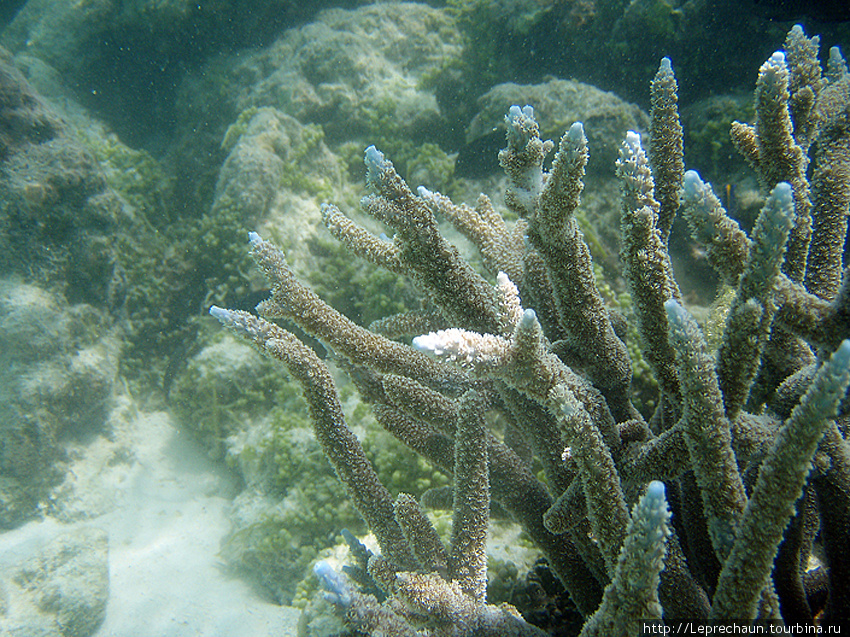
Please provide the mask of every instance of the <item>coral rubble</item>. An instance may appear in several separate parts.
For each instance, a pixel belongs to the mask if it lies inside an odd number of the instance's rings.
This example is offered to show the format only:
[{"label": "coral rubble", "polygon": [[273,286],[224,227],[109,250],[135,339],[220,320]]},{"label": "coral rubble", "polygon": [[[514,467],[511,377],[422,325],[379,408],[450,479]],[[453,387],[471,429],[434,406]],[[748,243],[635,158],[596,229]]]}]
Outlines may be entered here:
[{"label": "coral rubble", "polygon": [[[272,286],[272,295],[252,313],[212,307],[211,314],[282,364],[303,387],[318,440],[351,499],[376,536],[381,550],[364,564],[380,595],[366,592],[322,562],[315,569],[330,598],[357,632],[393,635],[542,635],[508,606],[487,605],[484,549],[491,501],[508,512],[538,546],[586,619],[584,634],[635,635],[641,620],[734,620],[832,624],[850,615],[847,556],[850,502],[847,387],[850,382],[850,273],[841,265],[850,196],[850,73],[836,48],[824,72],[817,59],[818,41],[795,26],[779,51],[760,68],[755,95],[756,123],[733,126],[733,141],[758,174],[767,201],[751,233],[742,230],[695,171],[684,172],[675,80],[670,60],[664,59],[652,84],[651,140],[648,154],[638,133],[629,133],[620,151],[622,262],[633,305],[629,318],[609,310],[597,284],[590,253],[575,219],[589,153],[582,123],[566,131],[548,171],[543,160],[555,144],[541,139],[532,107],[510,107],[506,147],[498,157],[511,182],[504,201],[519,220],[508,223],[483,194],[472,208],[421,187],[415,194],[376,147],[366,149],[368,195],[362,209],[396,232],[391,239],[375,236],[330,204],[322,207],[329,231],[356,255],[411,279],[423,293],[422,310],[389,317],[366,329],[337,312],[296,279],[279,249],[252,232],[250,252]],[[309,347],[273,320],[289,320],[321,341],[347,371],[386,429],[430,462],[454,474],[451,546],[444,547],[416,499],[403,494],[393,502],[345,421],[328,365]],[[678,211],[724,282],[734,290],[719,348],[713,352],[674,279],[667,243]],[[632,363],[625,341],[627,319],[633,321],[660,394],[651,415],[632,403]],[[486,274],[477,271],[439,231],[437,216],[446,218],[478,248]],[[508,426],[498,438],[487,424],[496,412]],[[412,347],[395,340],[416,335]]]}]

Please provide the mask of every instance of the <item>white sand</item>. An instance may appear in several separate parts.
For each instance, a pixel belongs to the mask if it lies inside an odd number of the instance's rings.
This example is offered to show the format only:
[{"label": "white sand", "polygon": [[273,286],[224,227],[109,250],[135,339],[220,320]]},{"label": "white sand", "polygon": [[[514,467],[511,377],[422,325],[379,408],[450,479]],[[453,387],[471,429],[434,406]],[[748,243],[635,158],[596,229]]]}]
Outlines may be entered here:
[{"label": "white sand", "polygon": [[57,493],[61,509],[75,515],[84,512],[97,516],[65,524],[49,518],[0,535],[0,570],[23,561],[58,534],[74,529],[75,525],[92,526],[105,530],[109,537],[109,596],[106,618],[95,635],[99,637],[238,636],[254,637],[295,635],[299,611],[266,602],[244,582],[228,573],[217,556],[222,538],[228,531],[226,508],[235,491],[232,479],[210,462],[193,442],[175,430],[165,413],[136,414],[127,406],[114,420],[115,441],[99,440],[79,449],[68,481]]}]

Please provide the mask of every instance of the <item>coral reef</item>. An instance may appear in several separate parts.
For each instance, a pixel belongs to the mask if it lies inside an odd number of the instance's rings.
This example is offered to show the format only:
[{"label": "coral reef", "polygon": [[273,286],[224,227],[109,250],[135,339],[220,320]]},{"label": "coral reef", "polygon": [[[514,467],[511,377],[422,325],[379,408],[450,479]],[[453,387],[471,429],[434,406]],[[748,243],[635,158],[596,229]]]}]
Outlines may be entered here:
[{"label": "coral reef", "polygon": [[[754,125],[734,123],[732,140],[756,173],[767,199],[749,235],[728,215],[710,187],[693,171],[684,172],[676,78],[666,57],[651,84],[652,107],[648,153],[637,133],[629,132],[619,154],[621,258],[632,301],[628,317],[606,307],[577,218],[589,149],[581,122],[569,127],[548,170],[543,162],[555,143],[542,140],[532,107],[511,106],[507,116],[507,146],[498,156],[510,182],[504,202],[517,221],[507,221],[482,194],[473,208],[421,187],[415,194],[380,150],[365,149],[368,195],[360,202],[363,210],[395,231],[391,239],[373,234],[327,203],[322,217],[331,234],[358,257],[411,279],[423,294],[422,308],[361,327],[332,308],[296,279],[279,248],[251,232],[251,254],[273,289],[256,313],[212,307],[211,314],[283,366],[302,387],[317,439],[349,497],[376,537],[382,554],[367,556],[357,576],[339,574],[321,561],[315,569],[331,600],[357,632],[388,635],[543,635],[508,606],[487,605],[484,549],[491,503],[510,513],[539,548],[587,621],[582,634],[633,635],[644,620],[730,620],[833,624],[850,615],[847,558],[850,479],[846,434],[850,377],[850,277],[841,262],[846,239],[850,160],[850,75],[838,49],[831,50],[825,72],[817,59],[818,41],[795,26],[784,44],[758,71]],[[328,363],[277,320],[290,321],[321,342],[351,378],[383,427],[418,453],[453,475],[451,540],[445,547],[421,508],[438,493],[392,499],[347,423]],[[733,290],[718,350],[711,350],[674,277],[668,244],[675,214],[681,213],[723,282]],[[654,413],[643,415],[633,402],[627,321],[636,326],[643,355],[658,382]],[[485,277],[439,231],[437,216],[447,219],[478,248]],[[496,414],[509,425],[496,437],[489,425]]]}]

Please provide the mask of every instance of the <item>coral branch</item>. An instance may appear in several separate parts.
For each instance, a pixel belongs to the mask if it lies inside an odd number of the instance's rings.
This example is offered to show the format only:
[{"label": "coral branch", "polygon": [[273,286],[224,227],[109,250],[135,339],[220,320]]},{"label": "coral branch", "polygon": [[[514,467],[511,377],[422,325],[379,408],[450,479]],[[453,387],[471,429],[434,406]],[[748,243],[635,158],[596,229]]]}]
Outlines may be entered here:
[{"label": "coral branch", "polygon": [[[639,620],[795,618],[801,613],[833,625],[848,613],[847,521],[850,517],[850,456],[846,439],[850,377],[850,269],[843,263],[850,196],[849,73],[836,48],[824,73],[817,59],[818,41],[794,26],[785,43],[758,71],[755,125],[734,123],[732,139],[758,175],[767,201],[752,231],[742,230],[695,171],[683,172],[677,89],[670,61],[664,58],[652,84],[652,133],[648,156],[637,133],[628,132],[615,168],[621,184],[622,259],[632,303],[621,320],[606,308],[587,245],[577,223],[589,150],[583,124],[576,123],[564,134],[550,171],[543,164],[554,143],[542,139],[532,106],[511,106],[507,115],[507,146],[498,157],[510,180],[504,204],[521,219],[509,222],[483,194],[472,208],[421,187],[415,195],[385,156],[371,145],[364,154],[370,194],[361,201],[364,211],[396,231],[392,241],[366,231],[330,204],[321,209],[327,229],[355,255],[414,280],[422,295],[420,310],[382,319],[372,326],[400,338],[418,334],[408,346],[352,323],[296,280],[279,250],[252,232],[251,253],[272,286],[272,296],[257,307],[263,317],[214,307],[211,314],[286,367],[304,389],[317,437],[347,493],[378,539],[382,555],[362,556],[357,585],[320,561],[315,570],[331,601],[355,632],[392,635],[542,635],[510,607],[487,604],[487,535],[492,510],[507,512],[539,549],[586,621],[584,634],[633,635],[641,631]],[[330,370],[312,350],[266,318],[292,320],[331,349],[381,426],[431,464],[453,475],[451,545],[444,546],[417,500],[404,493],[393,503],[345,421]],[[690,230],[725,283],[734,289],[719,350],[711,350],[674,277],[668,242],[679,201]],[[633,319],[660,393],[655,414],[647,420],[631,405],[632,362],[623,341]],[[446,217],[479,248],[486,272],[481,275],[441,233],[435,215]],[[421,497],[424,504],[449,500],[434,488]],[[804,570],[813,553],[827,563],[811,573]],[[829,595],[806,595],[815,580]]]}]

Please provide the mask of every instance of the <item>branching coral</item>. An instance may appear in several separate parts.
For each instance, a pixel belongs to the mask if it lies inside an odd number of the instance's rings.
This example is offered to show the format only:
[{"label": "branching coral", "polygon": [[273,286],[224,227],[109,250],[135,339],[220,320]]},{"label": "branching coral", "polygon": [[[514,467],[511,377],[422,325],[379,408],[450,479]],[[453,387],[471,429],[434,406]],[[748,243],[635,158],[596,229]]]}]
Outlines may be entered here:
[{"label": "branching coral", "polygon": [[[850,74],[836,49],[824,75],[817,60],[817,43],[795,26],[783,52],[775,53],[758,73],[755,126],[736,124],[732,135],[770,194],[749,237],[724,211],[718,199],[695,172],[684,173],[673,67],[665,58],[653,83],[652,139],[648,158],[638,133],[628,133],[616,170],[622,184],[622,258],[644,354],[658,380],[661,397],[649,421],[630,402],[631,367],[620,317],[608,312],[597,287],[589,251],[574,219],[589,149],[580,122],[565,134],[549,171],[543,161],[553,143],[541,140],[532,107],[510,107],[506,148],[499,155],[511,183],[504,201],[520,220],[507,224],[484,194],[472,208],[425,189],[413,192],[378,149],[366,149],[367,183],[373,192],[362,200],[364,210],[396,231],[391,241],[374,236],[328,204],[322,214],[330,232],[360,257],[411,278],[424,294],[423,311],[384,319],[373,331],[352,323],[296,280],[279,250],[253,233],[251,254],[272,285],[272,296],[252,314],[213,307],[211,314],[284,365],[303,386],[317,437],[350,497],[379,540],[381,555],[370,558],[367,571],[386,597],[382,603],[321,563],[316,572],[354,629],[370,634],[540,635],[509,608],[487,605],[485,543],[490,500],[512,515],[542,552],[587,620],[585,634],[631,635],[644,619],[767,620],[828,625],[850,615],[846,548],[850,543],[846,391],[850,380],[850,277],[839,262],[846,235],[850,167],[847,149]],[[393,503],[343,419],[334,383],[323,360],[272,319],[288,319],[323,342],[345,367],[383,426],[418,453],[454,475],[452,545],[444,548],[414,497],[404,495]],[[684,307],[666,245],[681,197],[681,210],[719,275],[736,290],[718,352],[710,351],[700,327]],[[447,218],[479,248],[487,275],[477,272],[438,231],[437,214]],[[492,410],[509,423],[502,441],[487,427]],[[377,332],[397,337],[420,334],[410,347]],[[543,467],[545,482],[535,477],[533,466]]]}]

